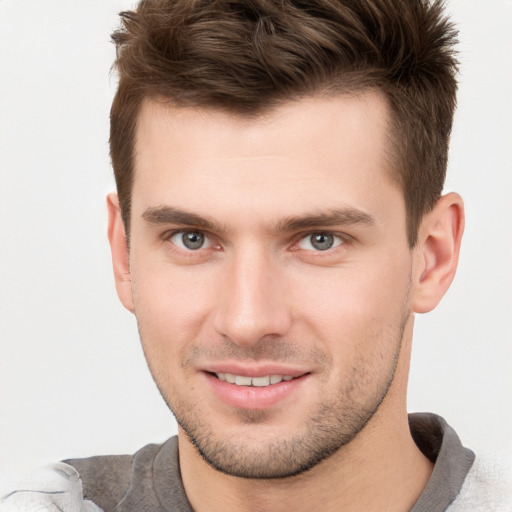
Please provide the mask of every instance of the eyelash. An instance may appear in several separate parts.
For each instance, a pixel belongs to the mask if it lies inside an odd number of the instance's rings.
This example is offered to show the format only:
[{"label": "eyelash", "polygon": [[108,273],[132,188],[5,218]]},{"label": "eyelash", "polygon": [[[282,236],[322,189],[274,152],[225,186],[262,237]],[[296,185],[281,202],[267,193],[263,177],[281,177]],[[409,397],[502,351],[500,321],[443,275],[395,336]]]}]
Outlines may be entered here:
[{"label": "eyelash", "polygon": [[[329,231],[316,231],[314,232],[310,232],[300,237],[293,247],[297,247],[296,251],[302,249],[310,251],[316,255],[318,253],[319,255],[324,254],[331,254],[338,247],[345,244],[347,241],[346,237],[336,233]],[[329,236],[333,238],[333,245],[323,250],[321,249],[310,249],[299,246],[305,242],[313,245],[313,236],[322,237]]]},{"label": "eyelash", "polygon": [[[290,251],[294,252],[298,252],[302,250],[307,251],[318,257],[330,255],[338,249],[344,248],[346,244],[350,243],[351,239],[348,235],[326,230],[320,230],[318,231],[310,231],[306,233],[302,233],[295,237],[295,241],[290,245]],[[206,232],[200,230],[188,229],[178,229],[166,232],[160,238],[165,242],[170,242],[175,251],[188,256],[204,256],[204,249],[220,250],[222,245],[211,241],[213,237]],[[182,235],[188,233],[195,233],[204,235],[205,239],[210,241],[209,247],[201,247],[196,250],[182,248],[172,241],[172,238],[177,235]],[[301,249],[298,245],[305,240],[312,237],[314,235],[331,235],[339,242],[335,245],[325,250]]]},{"label": "eyelash", "polygon": [[[189,258],[204,258],[206,249],[216,250],[220,249],[220,244],[215,244],[212,240],[213,237],[204,231],[192,229],[177,229],[168,231],[162,234],[161,238],[163,242],[167,242],[174,253],[180,256],[185,256]],[[210,245],[205,248],[201,247],[196,250],[187,249],[179,246],[171,240],[174,236],[187,233],[195,233],[204,235],[205,239],[210,241]]]}]

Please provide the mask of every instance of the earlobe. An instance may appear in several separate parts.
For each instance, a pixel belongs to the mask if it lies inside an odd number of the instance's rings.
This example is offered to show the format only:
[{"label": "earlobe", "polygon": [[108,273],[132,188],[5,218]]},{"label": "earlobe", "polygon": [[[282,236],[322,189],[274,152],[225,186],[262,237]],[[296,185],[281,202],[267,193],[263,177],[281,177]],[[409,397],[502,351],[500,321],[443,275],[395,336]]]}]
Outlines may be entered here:
[{"label": "earlobe", "polygon": [[462,235],[464,228],[464,208],[462,199],[458,194],[450,193],[441,197],[432,211],[424,217],[420,227],[417,245],[415,249],[415,266],[413,274],[414,284],[413,310],[418,313],[424,313],[430,311],[436,307],[448,289],[455,275],[457,267]]},{"label": "earlobe", "polygon": [[108,236],[111,248],[112,260],[117,293],[122,303],[129,311],[134,312],[129,261],[129,253],[126,236],[124,223],[121,214],[117,194],[113,193],[107,196],[108,222]]}]

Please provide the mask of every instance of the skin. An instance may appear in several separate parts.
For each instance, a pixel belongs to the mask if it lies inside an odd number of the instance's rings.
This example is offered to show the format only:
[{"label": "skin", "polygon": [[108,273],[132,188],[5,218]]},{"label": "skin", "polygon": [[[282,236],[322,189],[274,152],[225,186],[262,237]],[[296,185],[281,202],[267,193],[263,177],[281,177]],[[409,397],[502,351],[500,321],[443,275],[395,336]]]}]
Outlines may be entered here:
[{"label": "skin", "polygon": [[[179,423],[180,464],[186,492],[194,510],[313,510],[321,502],[323,510],[409,510],[423,489],[433,468],[413,443],[407,425],[406,392],[414,313],[432,310],[442,297],[455,273],[463,226],[463,204],[458,194],[445,195],[421,223],[418,244],[412,249],[408,246],[403,195],[389,176],[386,102],[377,92],[358,95],[307,99],[288,103],[252,121],[215,110],[179,108],[148,101],[141,110],[136,145],[137,151],[129,250],[115,194],[109,197],[109,231],[118,293],[125,307],[136,314],[144,351],[154,379]],[[243,375],[288,374],[295,376],[280,399],[266,402],[257,388],[245,388],[242,403],[238,386],[234,403],[217,390],[216,370]],[[204,245],[192,250],[183,245],[183,233],[206,237]],[[323,251],[312,245],[311,235],[321,233],[334,244]]]}]

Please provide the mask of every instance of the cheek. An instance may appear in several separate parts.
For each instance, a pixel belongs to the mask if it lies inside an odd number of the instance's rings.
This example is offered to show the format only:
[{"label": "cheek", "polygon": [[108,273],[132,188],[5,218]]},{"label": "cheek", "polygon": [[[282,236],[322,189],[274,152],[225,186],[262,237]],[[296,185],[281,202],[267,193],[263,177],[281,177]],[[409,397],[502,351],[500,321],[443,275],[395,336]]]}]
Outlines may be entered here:
[{"label": "cheek", "polygon": [[143,344],[152,345],[154,350],[164,353],[174,352],[185,344],[201,336],[201,331],[206,327],[212,291],[212,277],[198,267],[186,269],[176,269],[169,265],[162,265],[147,263],[142,266],[132,265],[132,286],[136,315]]},{"label": "cheek", "polygon": [[[362,263],[331,269],[311,269],[311,275],[305,272],[295,275],[296,289],[294,300],[298,314],[297,317],[310,324],[310,328],[315,329],[316,335],[327,340],[339,340],[342,345],[341,350],[349,351],[354,350],[362,343],[380,337],[379,332],[394,330],[402,321],[408,306],[409,277],[403,270],[411,262],[404,258],[400,260],[389,258],[382,258],[379,265]],[[352,339],[357,339],[357,343],[348,343]]]}]

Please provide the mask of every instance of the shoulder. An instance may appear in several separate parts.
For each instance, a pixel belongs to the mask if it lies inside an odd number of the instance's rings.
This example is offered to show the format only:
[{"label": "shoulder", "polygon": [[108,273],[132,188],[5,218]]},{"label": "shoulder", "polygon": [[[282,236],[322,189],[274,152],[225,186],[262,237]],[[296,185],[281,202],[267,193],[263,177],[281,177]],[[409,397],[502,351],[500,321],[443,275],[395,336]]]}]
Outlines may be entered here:
[{"label": "shoulder", "polygon": [[133,455],[116,455],[112,456],[97,456],[79,459],[71,459],[63,461],[75,469],[80,476],[82,482],[83,492],[83,497],[92,501],[105,510],[112,510],[121,499],[130,485]]},{"label": "shoulder", "polygon": [[187,510],[179,471],[177,438],[173,437],[161,445],[155,444],[147,445],[133,455],[112,455],[75,459],[70,459],[41,468],[27,478],[13,491],[0,500],[0,512],[37,512],[45,510],[59,510],[63,512],[107,512],[115,510],[141,510],[148,511],[159,510],[158,484],[173,489],[171,497],[185,503],[183,510]]},{"label": "shoulder", "polygon": [[92,501],[106,511],[113,510],[133,494],[147,498],[153,485],[155,461],[163,450],[167,452],[177,449],[177,443],[175,438],[171,438],[165,444],[150,444],[143,447],[133,455],[119,455],[101,456],[79,459],[71,459],[64,461],[76,469],[80,475],[82,481],[84,498]]},{"label": "shoulder", "polygon": [[477,457],[465,480],[460,492],[456,499],[448,509],[447,512],[512,512],[512,466],[501,460]]},{"label": "shoulder", "polygon": [[60,462],[45,466],[34,472],[21,482],[16,489],[0,499],[0,512],[36,512],[46,510],[59,510],[65,512],[103,512],[99,507],[90,501],[83,499],[81,478],[77,470],[66,463]]}]

